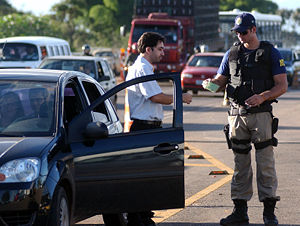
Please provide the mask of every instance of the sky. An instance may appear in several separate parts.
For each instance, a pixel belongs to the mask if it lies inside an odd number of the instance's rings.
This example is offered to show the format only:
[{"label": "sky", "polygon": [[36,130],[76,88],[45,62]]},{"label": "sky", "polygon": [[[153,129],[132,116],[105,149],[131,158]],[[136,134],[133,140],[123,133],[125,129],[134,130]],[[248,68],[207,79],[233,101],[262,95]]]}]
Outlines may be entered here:
[{"label": "sky", "polygon": [[[53,5],[59,2],[61,2],[61,0],[8,0],[12,6],[20,10],[27,12],[32,12],[36,15],[38,16],[40,15],[44,15],[48,13]],[[300,8],[300,0],[271,0],[274,2],[278,4],[279,8],[292,9]]]}]

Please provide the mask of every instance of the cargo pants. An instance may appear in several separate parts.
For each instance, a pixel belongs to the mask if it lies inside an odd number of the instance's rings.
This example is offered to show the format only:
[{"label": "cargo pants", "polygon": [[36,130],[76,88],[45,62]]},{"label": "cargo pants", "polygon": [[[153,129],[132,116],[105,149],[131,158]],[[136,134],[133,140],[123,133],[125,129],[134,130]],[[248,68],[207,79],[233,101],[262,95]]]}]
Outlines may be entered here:
[{"label": "cargo pants", "polygon": [[[257,113],[242,115],[228,116],[229,126],[230,124],[229,134],[230,138],[241,140],[251,140],[251,142],[238,144],[232,143],[232,148],[245,149],[251,147],[251,143],[257,143],[265,141],[272,138],[272,115],[268,112]],[[266,147],[255,151],[256,169],[256,176],[259,200],[262,201],[266,198],[271,198],[276,197],[276,193],[278,182],[276,174],[273,147],[270,145]],[[246,154],[241,154],[234,151],[234,160],[235,166],[231,184],[231,199],[243,199],[249,201],[253,194],[253,187],[252,183],[253,177],[253,172],[251,164],[251,150]]]}]

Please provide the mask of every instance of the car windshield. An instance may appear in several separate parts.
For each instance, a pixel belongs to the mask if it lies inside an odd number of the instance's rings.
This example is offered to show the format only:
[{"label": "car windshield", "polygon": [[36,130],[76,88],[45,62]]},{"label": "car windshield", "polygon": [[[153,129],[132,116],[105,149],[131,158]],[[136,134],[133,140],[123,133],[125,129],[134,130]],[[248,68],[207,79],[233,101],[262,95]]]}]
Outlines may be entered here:
[{"label": "car windshield", "polygon": [[223,57],[221,56],[194,56],[188,64],[188,66],[199,67],[219,67],[221,63]]},{"label": "car windshield", "polygon": [[39,60],[38,54],[38,50],[36,46],[31,44],[23,43],[0,43],[0,49],[2,50],[2,54],[0,58],[1,61],[35,61]]},{"label": "car windshield", "polygon": [[97,56],[104,57],[114,57],[113,53],[109,51],[105,51],[101,52],[97,52],[95,55]]},{"label": "car windshield", "polygon": [[166,38],[166,43],[177,43],[178,38],[177,35],[177,27],[175,26],[165,26],[147,25],[135,25],[132,37],[132,43],[133,43],[137,42],[141,35],[145,32],[156,32],[161,34],[162,35]]},{"label": "car windshield", "polygon": [[90,60],[73,60],[55,59],[45,59],[47,60],[43,61],[39,68],[46,69],[64,70],[71,71],[79,71],[84,73],[94,78],[95,78],[96,72],[95,65],[94,61]]},{"label": "car windshield", "polygon": [[55,97],[56,83],[49,83],[38,81],[9,81],[2,80],[0,83],[0,136],[50,136],[54,134],[55,130]]}]

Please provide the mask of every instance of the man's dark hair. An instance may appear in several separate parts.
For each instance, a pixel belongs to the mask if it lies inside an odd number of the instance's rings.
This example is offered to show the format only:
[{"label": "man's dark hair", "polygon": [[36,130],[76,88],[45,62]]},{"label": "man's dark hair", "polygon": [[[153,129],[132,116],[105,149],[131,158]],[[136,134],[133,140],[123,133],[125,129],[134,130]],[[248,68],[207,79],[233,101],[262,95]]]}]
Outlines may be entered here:
[{"label": "man's dark hair", "polygon": [[151,48],[155,47],[158,43],[159,41],[163,41],[161,42],[165,43],[165,37],[158,33],[154,32],[144,32],[139,39],[137,44],[138,48],[138,51],[141,53],[145,53],[146,51],[146,47],[151,47]]}]

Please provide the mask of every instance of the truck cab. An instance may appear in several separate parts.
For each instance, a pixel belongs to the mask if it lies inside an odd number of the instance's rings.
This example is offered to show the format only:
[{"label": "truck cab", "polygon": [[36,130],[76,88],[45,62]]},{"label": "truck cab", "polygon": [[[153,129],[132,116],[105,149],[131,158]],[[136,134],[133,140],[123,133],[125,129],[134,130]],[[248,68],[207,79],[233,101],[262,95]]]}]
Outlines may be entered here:
[{"label": "truck cab", "polygon": [[129,38],[127,52],[128,50],[128,55],[137,54],[137,42],[140,36],[145,32],[156,32],[161,34],[166,38],[165,47],[165,55],[161,61],[153,66],[156,72],[181,72],[190,54],[189,51],[192,47],[187,46],[191,40],[189,40],[188,32],[188,28],[192,26],[193,21],[188,19],[179,19],[174,17],[170,17],[167,13],[150,13],[148,17],[139,17],[132,20],[130,34]]}]

